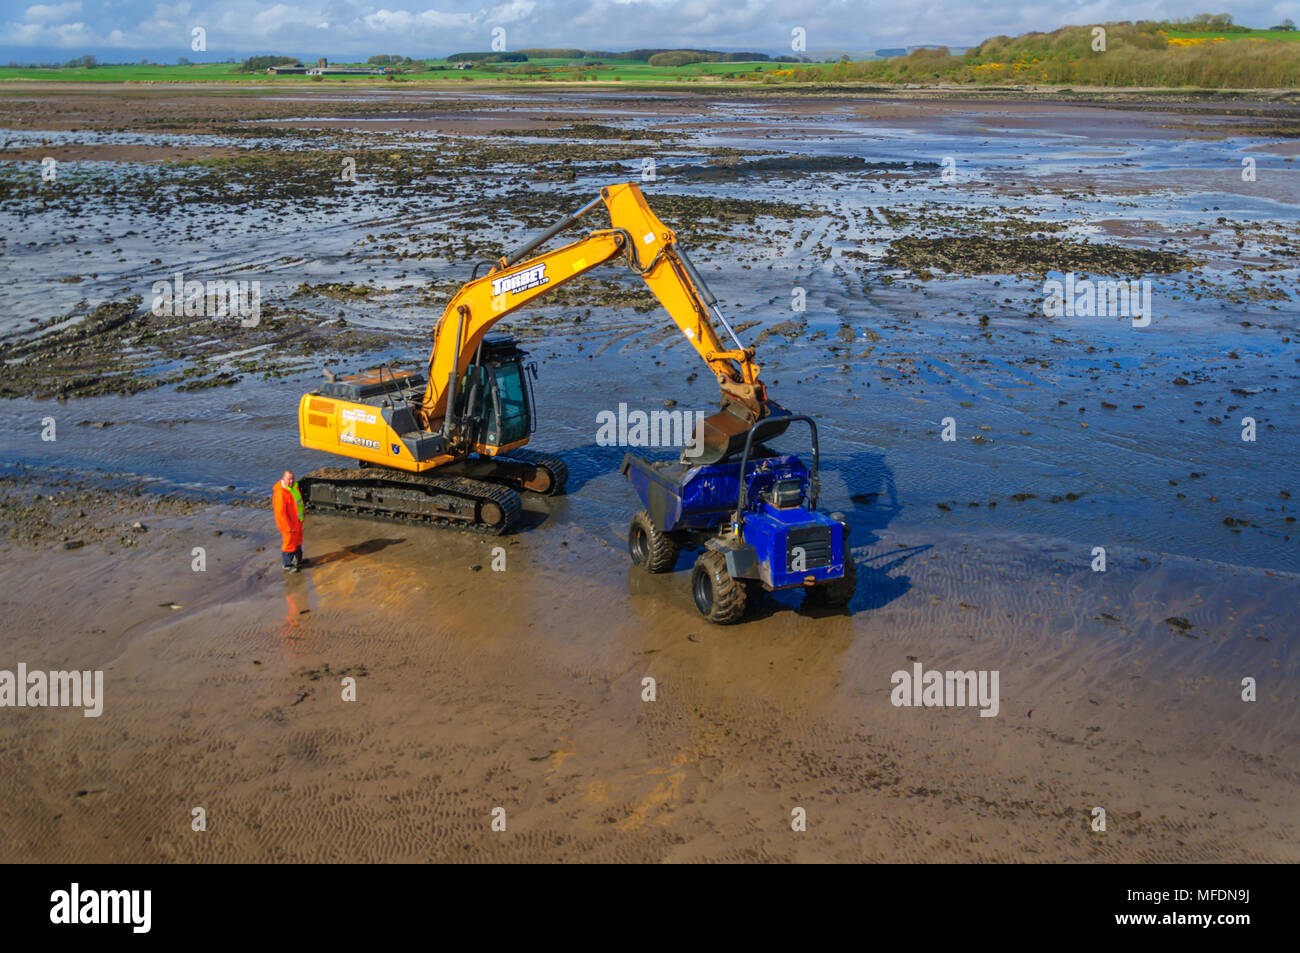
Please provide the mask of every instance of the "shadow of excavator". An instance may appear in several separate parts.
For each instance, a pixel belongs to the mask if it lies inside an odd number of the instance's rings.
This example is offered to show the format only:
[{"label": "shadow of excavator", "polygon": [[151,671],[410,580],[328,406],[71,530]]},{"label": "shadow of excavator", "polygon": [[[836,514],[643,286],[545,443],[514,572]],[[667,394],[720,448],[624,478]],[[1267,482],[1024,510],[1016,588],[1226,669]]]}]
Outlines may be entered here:
[{"label": "shadow of excavator", "polygon": [[304,563],[304,568],[313,569],[334,563],[349,561],[379,552],[390,546],[405,542],[405,537],[400,538],[376,538],[350,545],[323,555],[308,558]]}]

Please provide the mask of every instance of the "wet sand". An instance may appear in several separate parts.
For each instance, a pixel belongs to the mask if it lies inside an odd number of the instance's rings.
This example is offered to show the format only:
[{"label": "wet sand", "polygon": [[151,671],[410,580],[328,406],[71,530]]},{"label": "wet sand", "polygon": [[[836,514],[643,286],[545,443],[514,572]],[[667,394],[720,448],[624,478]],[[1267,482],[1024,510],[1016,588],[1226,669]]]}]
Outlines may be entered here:
[{"label": "wet sand", "polygon": [[[6,709],[0,722],[4,860],[45,862],[240,861],[1294,861],[1300,858],[1296,809],[1296,665],[1283,629],[1300,593],[1297,577],[1169,557],[1152,566],[1118,553],[1108,574],[1081,569],[1070,545],[886,531],[855,551],[863,578],[850,614],[815,615],[776,605],[739,628],[710,628],[694,614],[683,573],[643,577],[616,546],[560,522],[536,502],[538,526],[504,540],[335,518],[310,520],[305,574],[287,577],[276,565],[276,539],[260,509],[209,507],[189,516],[145,516],[149,542],[127,553],[107,542],[75,551],[3,549],[4,655],[49,668],[96,668],[105,671],[105,713],[95,720],[68,709]],[[1000,670],[1000,713],[983,719],[975,708],[900,708],[890,704],[891,674],[920,660],[927,668]],[[1259,701],[1240,701],[1241,677],[1258,678]],[[193,546],[207,549],[207,572],[192,572]],[[807,831],[790,830],[792,808],[807,810]],[[190,830],[192,808],[206,809],[208,830]],[[506,808],[507,831],[490,830],[493,808]],[[1089,828],[1095,806],[1107,810],[1105,833]],[[505,572],[491,571],[494,545],[506,550]],[[346,676],[356,678],[357,701],[341,700]],[[642,701],[644,677],[656,679],[656,701]],[[1188,631],[1164,622],[1184,615]]]}]

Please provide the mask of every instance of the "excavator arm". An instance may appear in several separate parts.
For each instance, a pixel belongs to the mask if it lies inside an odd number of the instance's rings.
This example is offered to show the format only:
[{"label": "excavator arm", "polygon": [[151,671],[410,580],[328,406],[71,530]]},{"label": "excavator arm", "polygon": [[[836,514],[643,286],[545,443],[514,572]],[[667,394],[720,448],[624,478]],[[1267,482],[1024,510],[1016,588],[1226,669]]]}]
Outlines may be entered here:
[{"label": "excavator arm", "polygon": [[[752,348],[743,347],[717,306],[717,302],[672,232],[654,215],[637,185],[627,183],[603,188],[598,198],[572,213],[510,255],[497,260],[490,272],[465,284],[450,301],[436,327],[426,390],[419,409],[426,429],[435,430],[455,403],[457,383],[473,361],[485,334],[496,322],[586,272],[620,256],[638,273],[716,377],[722,393],[723,411],[705,421],[705,444],[720,454],[734,442],[734,435],[766,416],[786,411],[767,401]],[[576,225],[585,214],[603,202],[608,210],[611,226],[560,248],[529,257],[537,248]],[[732,346],[725,345],[714,326],[715,317],[728,334]]]}]

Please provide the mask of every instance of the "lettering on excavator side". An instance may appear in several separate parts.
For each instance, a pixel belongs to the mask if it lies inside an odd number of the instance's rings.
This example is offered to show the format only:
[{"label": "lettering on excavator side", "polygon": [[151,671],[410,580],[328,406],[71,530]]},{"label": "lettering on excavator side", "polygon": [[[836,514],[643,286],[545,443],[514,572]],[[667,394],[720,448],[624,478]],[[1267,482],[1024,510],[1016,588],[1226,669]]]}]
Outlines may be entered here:
[{"label": "lettering on excavator side", "polygon": [[351,444],[374,450],[380,449],[380,444],[376,441],[357,437],[351,434],[344,433],[339,436],[340,442]]},{"label": "lettering on excavator side", "polygon": [[548,283],[549,279],[546,274],[546,263],[540,263],[515,273],[498,278],[492,280],[493,295],[516,294]]},{"label": "lettering on excavator side", "polygon": [[367,412],[358,408],[348,408],[343,410],[341,415],[343,420],[356,423],[372,424],[376,423],[376,415]]}]

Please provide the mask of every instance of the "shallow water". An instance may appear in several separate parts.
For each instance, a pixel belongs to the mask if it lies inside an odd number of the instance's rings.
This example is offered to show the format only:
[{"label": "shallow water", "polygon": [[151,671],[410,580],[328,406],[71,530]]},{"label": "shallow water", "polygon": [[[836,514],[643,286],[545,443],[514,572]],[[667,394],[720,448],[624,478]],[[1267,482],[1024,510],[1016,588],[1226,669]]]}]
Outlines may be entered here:
[{"label": "shallow water", "polygon": [[[697,134],[688,146],[645,146],[663,167],[698,164],[714,146],[919,164],[956,159],[956,180],[944,181],[936,168],[880,176],[822,172],[644,183],[652,206],[655,192],[797,202],[811,215],[791,222],[765,220],[692,252],[734,323],[759,321],[744,338],[791,318],[807,322],[797,337],[771,336],[758,349],[772,397],[819,420],[823,439],[825,506],[848,513],[862,547],[883,527],[1066,539],[1086,566],[1094,546],[1300,572],[1290,501],[1298,489],[1295,267],[1267,275],[1291,288],[1290,300],[1244,303],[1188,296],[1186,275],[1152,276],[1156,313],[1150,327],[1136,329],[1124,318],[1043,318],[1041,280],[1008,276],[948,277],[917,283],[878,263],[890,239],[940,233],[922,221],[891,227],[883,211],[918,212],[924,203],[983,217],[1005,211],[1068,228],[1054,234],[1149,248],[1178,248],[1189,231],[1211,251],[1202,278],[1237,291],[1254,286],[1261,274],[1227,254],[1267,263],[1271,251],[1247,235],[1239,251],[1223,218],[1298,235],[1297,175],[1259,139],[1188,140],[1165,128],[1137,138],[1130,113],[1099,108],[1020,110],[1010,120],[993,105],[948,116],[869,122],[842,111],[790,120],[753,103],[716,100],[708,118],[729,131]],[[396,290],[372,301],[319,304],[359,328],[427,333],[437,315],[416,303],[415,285],[429,278],[464,280],[469,266],[457,260],[396,258],[364,240],[383,231],[441,235],[467,228],[484,247],[520,242],[529,231],[518,221],[468,222],[479,196],[509,194],[519,180],[498,169],[463,174],[464,199],[395,197],[364,185],[310,211],[180,205],[137,209],[129,218],[88,207],[76,214],[0,215],[7,278],[0,290],[0,334],[130,290],[149,299],[149,285],[174,274],[260,279],[264,303],[286,298],[300,283],[347,280]],[[0,455],[6,466],[134,475],[156,485],[213,492],[261,492],[286,464],[304,472],[329,460],[297,447],[296,399],[320,377],[309,369],[289,378],[184,394],[168,390],[63,403],[16,400],[0,405]],[[716,395],[696,356],[657,313],[594,309],[580,326],[562,323],[524,343],[541,364],[539,448],[563,452],[573,472],[571,499],[552,516],[617,541],[636,502],[616,470],[625,448],[596,446],[596,415],[623,402],[634,408],[712,409]],[[575,183],[529,183],[579,206],[612,176],[575,166]],[[541,93],[548,112],[615,120],[593,94]],[[407,148],[423,134],[361,131],[355,141],[367,147]],[[358,369],[381,357],[422,365],[424,350],[403,346],[388,354],[346,360]],[[510,319],[515,328],[587,309],[551,306]],[[1242,190],[1238,170],[1245,154],[1259,157],[1259,189]],[[456,94],[499,110],[515,97]],[[626,124],[662,128],[674,119],[649,113]],[[59,440],[40,441],[41,418],[58,420]],[[1240,439],[1245,415],[1258,421],[1255,442]],[[795,287],[806,291],[807,311],[790,311]],[[957,441],[940,440],[944,418],[954,419]],[[619,161],[627,179],[640,177],[640,162]],[[104,430],[76,425],[82,420],[114,422]],[[78,285],[57,278],[87,274]]]}]

